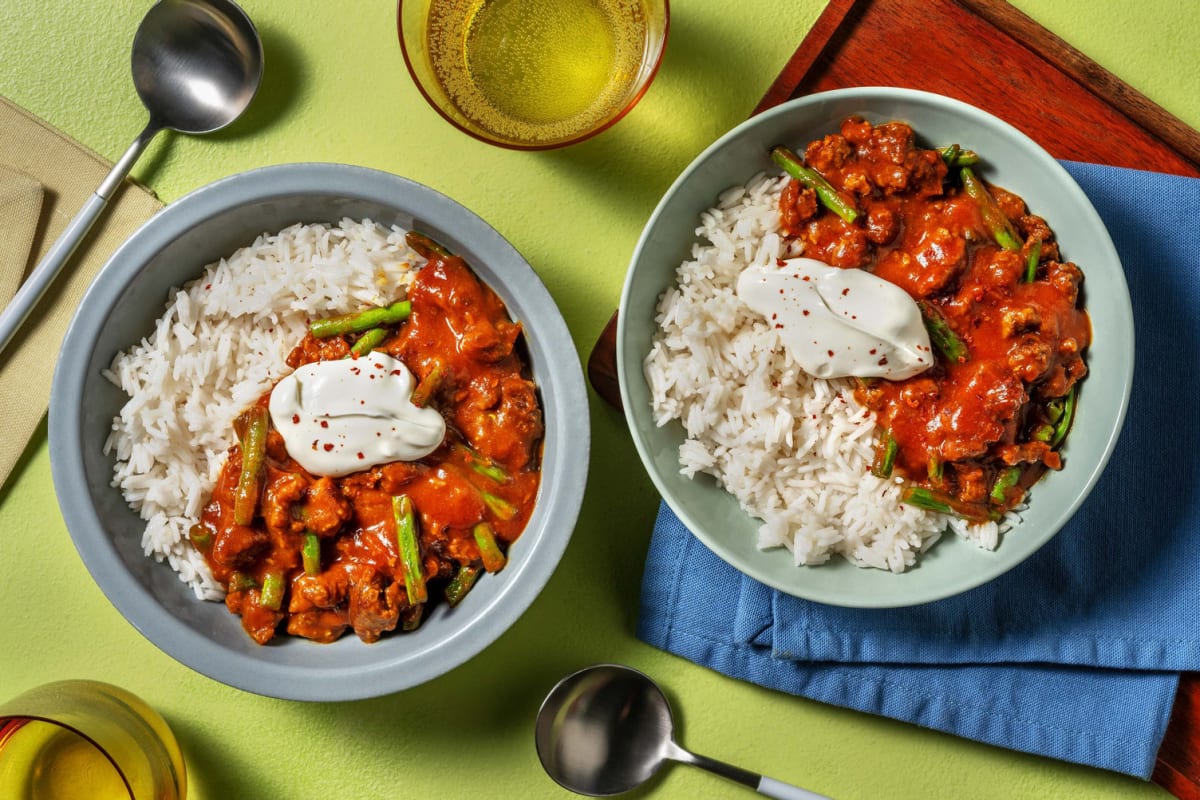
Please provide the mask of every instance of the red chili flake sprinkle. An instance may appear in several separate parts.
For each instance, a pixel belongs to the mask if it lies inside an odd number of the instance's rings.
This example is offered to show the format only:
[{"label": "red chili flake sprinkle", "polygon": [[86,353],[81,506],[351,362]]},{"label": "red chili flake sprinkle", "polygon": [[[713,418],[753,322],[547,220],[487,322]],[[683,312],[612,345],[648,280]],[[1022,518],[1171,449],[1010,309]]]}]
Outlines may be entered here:
[{"label": "red chili flake sprinkle", "polygon": [[877,349],[873,348],[872,349],[868,351],[870,355],[874,355],[877,353]]},{"label": "red chili flake sprinkle", "polygon": [[317,449],[318,444],[318,440],[314,440],[312,444],[312,450],[316,451]]},{"label": "red chili flake sprinkle", "polygon": [[397,369],[390,372],[391,375],[397,376],[401,375],[401,370]]},{"label": "red chili flake sprinkle", "polygon": [[364,454],[362,452],[358,452],[356,455],[359,460],[364,460],[365,458]]},{"label": "red chili flake sprinkle", "polygon": [[884,356],[878,361],[878,365],[880,366],[884,366],[888,364],[888,360],[886,356]]},{"label": "red chili flake sprinkle", "polygon": [[212,284],[210,283],[205,285],[205,290],[209,290],[212,288]]},{"label": "red chili flake sprinkle", "polygon": [[373,366],[377,369],[384,369],[387,367],[381,362],[372,362]]},{"label": "red chili flake sprinkle", "polygon": [[802,312],[803,316],[809,316],[811,312],[807,309],[803,309]]},{"label": "red chili flake sprinkle", "polygon": [[351,370],[352,373],[358,375],[356,374],[361,374],[361,370],[357,367],[353,367]]},{"label": "red chili flake sprinkle", "polygon": [[808,275],[803,276],[803,278],[804,281],[810,281],[811,279],[812,278]]},{"label": "red chili flake sprinkle", "polygon": [[781,266],[779,267],[786,266],[787,262],[783,259],[777,259],[777,266]]},{"label": "red chili flake sprinkle", "polygon": [[841,293],[843,297],[848,295],[849,291],[850,291],[849,287],[843,289],[842,293]]},{"label": "red chili flake sprinkle", "polygon": [[292,418],[293,425],[294,424],[299,424],[301,420],[299,415],[298,414],[294,414]]},{"label": "red chili flake sprinkle", "polygon": [[330,423],[326,420],[321,420],[320,424],[322,428],[328,428]]},{"label": "red chili flake sprinkle", "polygon": [[851,315],[851,319],[854,320],[858,319],[857,318],[857,316],[855,315]]},{"label": "red chili flake sprinkle", "polygon": [[786,291],[782,288],[779,290],[779,294],[783,295],[785,292]]},{"label": "red chili flake sprinkle", "polygon": [[776,323],[774,326],[775,329],[782,329],[784,326],[780,323]]},{"label": "red chili flake sprinkle", "polygon": [[360,400],[360,405],[365,405],[365,398],[364,400]]},{"label": "red chili flake sprinkle", "polygon": [[776,320],[777,319],[777,315],[776,313],[772,313],[771,318],[772,320]]},{"label": "red chili flake sprinkle", "polygon": [[326,452],[330,452],[334,449],[334,445],[331,443],[326,443],[323,447],[323,448]]},{"label": "red chili flake sprinkle", "polygon": [[368,376],[370,380],[374,380],[376,376],[372,374]]},{"label": "red chili flake sprinkle", "polygon": [[827,350],[827,353],[829,357],[833,357],[835,353],[834,352],[833,350]]}]

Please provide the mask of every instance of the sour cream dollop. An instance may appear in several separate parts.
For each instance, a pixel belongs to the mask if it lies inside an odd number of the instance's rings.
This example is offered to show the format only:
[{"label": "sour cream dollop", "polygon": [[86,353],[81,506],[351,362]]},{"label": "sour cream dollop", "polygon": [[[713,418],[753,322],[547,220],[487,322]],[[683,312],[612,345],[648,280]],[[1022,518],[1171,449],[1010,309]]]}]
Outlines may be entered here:
[{"label": "sour cream dollop", "polygon": [[414,461],[434,451],[445,437],[445,422],[437,410],[414,406],[410,400],[416,380],[404,363],[384,353],[374,352],[362,357],[310,363],[299,368],[276,384],[268,402],[273,425],[283,438],[288,454],[313,475],[337,477],[396,460]]},{"label": "sour cream dollop", "polygon": [[811,258],[797,258],[771,266],[750,266],[740,274],[737,285],[737,296],[776,329],[784,345],[803,370],[819,378],[870,377],[901,380],[920,373],[935,363],[919,307],[903,289],[863,270],[835,268]]}]

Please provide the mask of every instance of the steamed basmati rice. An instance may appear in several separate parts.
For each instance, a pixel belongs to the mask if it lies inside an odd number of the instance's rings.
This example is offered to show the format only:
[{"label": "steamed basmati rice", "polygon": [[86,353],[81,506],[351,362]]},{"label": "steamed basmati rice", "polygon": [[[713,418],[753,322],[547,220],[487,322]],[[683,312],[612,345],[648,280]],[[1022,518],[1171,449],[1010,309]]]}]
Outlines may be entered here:
[{"label": "steamed basmati rice", "polygon": [[105,445],[105,453],[115,453],[113,484],[146,523],[141,540],[144,553],[169,564],[200,598],[218,599],[224,594],[199,553],[190,544],[188,536],[211,492],[233,438],[232,420],[289,371],[284,358],[303,337],[310,319],[392,302],[408,284],[423,259],[405,244],[405,230],[346,219],[336,226],[298,224],[276,234],[262,236],[225,259],[206,267],[199,278],[171,292],[166,309],[148,338],[116,356],[105,376],[128,395]]},{"label": "steamed basmati rice", "polygon": [[949,528],[984,548],[995,549],[1001,528],[995,523],[976,525],[901,503],[899,479],[883,480],[869,473],[875,446],[874,421],[869,411],[856,402],[849,381],[814,379],[795,363],[770,325],[740,301],[735,290],[741,270],[795,255],[779,234],[778,200],[787,179],[759,174],[746,185],[723,192],[716,207],[702,213],[692,256],[677,269],[676,282],[660,299],[652,348],[643,365],[658,426],[679,419],[687,435],[678,452],[682,474],[708,473],[737,499],[745,511],[762,522],[757,535],[759,548],[787,547],[798,565],[821,565],[837,554],[859,566],[903,572]]}]

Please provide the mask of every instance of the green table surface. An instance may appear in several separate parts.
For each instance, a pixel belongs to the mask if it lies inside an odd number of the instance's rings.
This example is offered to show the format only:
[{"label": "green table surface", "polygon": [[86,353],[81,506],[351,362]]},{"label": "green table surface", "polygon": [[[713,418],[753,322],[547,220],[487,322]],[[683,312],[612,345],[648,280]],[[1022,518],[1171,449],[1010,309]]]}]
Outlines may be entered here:
[{"label": "green table surface", "polygon": [[[685,747],[840,798],[1019,797],[1161,798],[1163,790],[1127,777],[1016,753],[758,688],[653,649],[634,637],[642,565],[658,501],[641,469],[621,415],[591,396],[592,468],[582,514],[559,570],[527,613],[484,653],[435,681],[396,695],[361,702],[309,704],[262,698],[221,685],[179,664],[149,643],[110,606],[76,555],[56,505],[44,426],[0,495],[0,698],[47,680],[76,677],[110,681],[139,693],[167,717],[185,752],[191,798],[568,797],[540,769],[533,745],[533,719],[541,698],[559,676],[595,661],[623,662],[644,670],[667,685]],[[311,160],[361,164],[407,176],[454,197],[489,221],[527,257],[562,309],[583,360],[617,303],[627,263],[644,221],[669,183],[702,148],[746,117],[819,14],[822,0],[675,0],[667,55],[652,89],[622,123],[588,142],[558,151],[531,153],[495,149],[455,131],[426,105],[405,71],[395,33],[395,0],[243,0],[265,41],[267,68],[261,92],[247,116],[225,132],[203,138],[161,136],[134,172],[167,203],[219,177],[268,164]],[[0,92],[112,160],[122,153],[145,121],[129,77],[129,44],[147,1],[0,0]],[[1175,0],[1015,0],[1018,7],[1194,127],[1200,127],[1194,32],[1200,28],[1200,3]],[[639,797],[735,797],[737,788],[705,773],[679,766],[666,769]]]}]

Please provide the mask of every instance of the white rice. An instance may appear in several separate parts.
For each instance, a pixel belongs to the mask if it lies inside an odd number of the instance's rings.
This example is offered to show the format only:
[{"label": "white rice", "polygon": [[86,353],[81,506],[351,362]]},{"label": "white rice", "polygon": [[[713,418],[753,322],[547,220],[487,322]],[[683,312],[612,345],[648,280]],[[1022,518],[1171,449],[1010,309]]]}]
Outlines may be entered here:
[{"label": "white rice", "polygon": [[683,474],[708,473],[737,498],[745,511],[762,522],[758,534],[759,548],[787,547],[798,565],[817,565],[838,554],[856,565],[903,572],[948,528],[989,550],[997,546],[1001,528],[995,523],[976,525],[901,503],[899,479],[882,480],[869,473],[875,447],[875,423],[869,410],[856,404],[849,381],[813,379],[796,364],[779,340],[777,332],[736,297],[737,277],[743,269],[792,256],[779,233],[778,199],[787,179],[759,174],[746,185],[725,191],[714,208],[702,213],[691,258],[677,269],[677,283],[660,298],[653,346],[643,365],[658,426],[679,419],[687,435],[678,453]]},{"label": "white rice", "polygon": [[146,523],[141,540],[144,553],[169,564],[200,598],[218,599],[224,594],[187,538],[190,529],[199,519],[233,439],[232,422],[237,415],[289,371],[284,358],[303,337],[310,319],[393,302],[423,259],[404,244],[405,230],[345,219],[338,226],[298,224],[276,234],[262,236],[225,259],[206,267],[199,278],[171,292],[166,309],[147,339],[116,356],[105,376],[130,396],[113,423],[104,453],[116,453],[113,483]]}]

